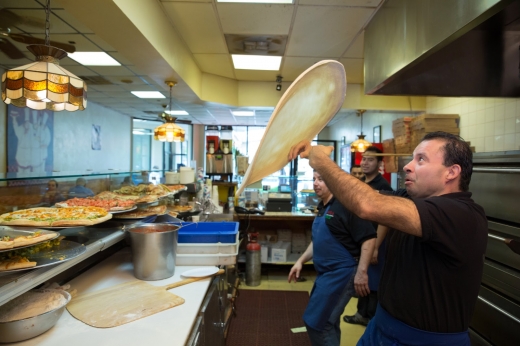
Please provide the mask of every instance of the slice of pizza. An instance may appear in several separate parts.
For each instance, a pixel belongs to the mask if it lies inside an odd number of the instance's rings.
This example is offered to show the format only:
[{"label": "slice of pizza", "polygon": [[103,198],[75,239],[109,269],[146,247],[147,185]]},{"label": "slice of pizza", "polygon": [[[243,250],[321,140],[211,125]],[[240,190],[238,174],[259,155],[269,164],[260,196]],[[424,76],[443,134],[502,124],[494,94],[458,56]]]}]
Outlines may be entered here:
[{"label": "slice of pizza", "polygon": [[54,232],[42,234],[41,231],[37,231],[30,235],[26,236],[19,236],[14,238],[14,247],[18,247],[23,246],[39,243],[50,239],[56,237],[57,234]]},{"label": "slice of pizza", "polygon": [[14,241],[8,236],[4,236],[0,237],[0,250],[9,249],[13,248],[14,246]]},{"label": "slice of pizza", "polygon": [[38,263],[29,261],[26,257],[24,257],[18,256],[20,257],[15,257],[3,260],[0,261],[0,271],[14,270],[17,269],[28,268],[36,266],[36,264]]}]

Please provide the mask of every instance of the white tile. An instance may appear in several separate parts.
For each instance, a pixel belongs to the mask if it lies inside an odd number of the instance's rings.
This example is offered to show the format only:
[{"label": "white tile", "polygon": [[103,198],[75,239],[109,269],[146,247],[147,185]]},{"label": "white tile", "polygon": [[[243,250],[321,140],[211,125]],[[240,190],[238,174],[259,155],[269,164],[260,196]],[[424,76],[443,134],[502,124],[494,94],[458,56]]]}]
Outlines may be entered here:
[{"label": "white tile", "polygon": [[515,117],[516,113],[516,102],[509,102],[505,104],[505,117],[506,119]]},{"label": "white tile", "polygon": [[520,149],[520,133],[517,132],[515,135],[515,148],[516,150]]},{"label": "white tile", "polygon": [[491,123],[487,123],[480,126],[484,126],[484,134],[486,137],[493,136],[494,136],[494,125]]},{"label": "white tile", "polygon": [[485,113],[483,109],[479,109],[481,110],[477,110],[475,114],[476,114],[476,123],[477,125],[486,123],[485,122]]},{"label": "white tile", "polygon": [[477,123],[476,118],[476,113],[475,112],[471,113],[465,113],[463,116],[461,113],[461,123],[463,123],[463,122],[469,126],[478,124]]},{"label": "white tile", "polygon": [[494,108],[487,108],[484,110],[485,116],[485,123],[495,122],[494,112]]},{"label": "white tile", "polygon": [[494,126],[495,132],[494,131],[495,136],[500,135],[504,135],[505,133],[505,121],[503,120],[498,120],[494,122]]},{"label": "white tile", "polygon": [[515,120],[515,133],[518,133],[516,134],[520,133],[520,117],[516,117]]},{"label": "white tile", "polygon": [[520,111],[520,99],[516,99],[516,103],[515,101],[516,105],[516,109]]},{"label": "white tile", "polygon": [[495,136],[494,145],[494,150],[492,151],[503,151],[504,149],[504,147],[505,139],[503,135],[499,135],[501,136]]},{"label": "white tile", "polygon": [[515,133],[515,118],[507,118],[504,120],[505,124],[505,134],[508,134]]},{"label": "white tile", "polygon": [[501,120],[505,118],[505,104],[503,103],[499,103],[501,104],[496,104],[494,110],[494,119],[497,120]]},{"label": "white tile", "polygon": [[485,98],[484,106],[486,109],[490,108],[494,108],[495,103],[495,99],[493,98]]},{"label": "white tile", "polygon": [[466,98],[461,98],[461,102],[459,104],[460,109],[459,110],[461,116],[462,116],[468,113],[468,102]]},{"label": "white tile", "polygon": [[476,130],[477,126],[475,125],[470,125],[472,126],[468,126],[467,131],[467,135],[462,136],[468,140],[472,140],[470,139],[476,138],[477,128]]},{"label": "white tile", "polygon": [[485,150],[485,138],[483,137],[479,138],[475,138],[477,139],[471,141],[471,145],[475,147],[475,151],[478,152],[484,152]]},{"label": "white tile", "polygon": [[487,136],[486,138],[485,136],[484,152],[490,152],[494,151],[494,136]]},{"label": "white tile", "polygon": [[514,150],[516,149],[515,144],[515,134],[511,133],[512,134],[506,134],[504,137],[504,150]]},{"label": "white tile", "polygon": [[472,98],[471,97],[468,101],[468,112],[471,113],[476,111],[477,109],[476,99]]},{"label": "white tile", "polygon": [[478,138],[483,138],[485,135],[485,125],[483,124],[479,124],[481,125],[476,125],[476,132],[475,137]]}]

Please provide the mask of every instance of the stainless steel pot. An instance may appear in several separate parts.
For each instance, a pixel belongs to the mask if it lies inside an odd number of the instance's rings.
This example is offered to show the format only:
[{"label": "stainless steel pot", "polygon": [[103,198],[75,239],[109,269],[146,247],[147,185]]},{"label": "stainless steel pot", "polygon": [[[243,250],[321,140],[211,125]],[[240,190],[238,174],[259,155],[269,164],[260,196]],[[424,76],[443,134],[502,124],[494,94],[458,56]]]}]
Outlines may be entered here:
[{"label": "stainless steel pot", "polygon": [[63,295],[67,300],[63,306],[45,313],[32,317],[20,320],[7,322],[0,322],[0,343],[8,343],[17,342],[33,338],[47,331],[53,327],[59,319],[71,298],[70,293],[56,289],[56,292]]},{"label": "stainless steel pot", "polygon": [[129,235],[132,252],[132,260],[134,268],[134,276],[139,279],[148,281],[165,279],[173,276],[175,268],[175,261],[177,248],[178,230],[179,226],[171,224],[151,223],[147,224],[136,224],[126,228]]}]

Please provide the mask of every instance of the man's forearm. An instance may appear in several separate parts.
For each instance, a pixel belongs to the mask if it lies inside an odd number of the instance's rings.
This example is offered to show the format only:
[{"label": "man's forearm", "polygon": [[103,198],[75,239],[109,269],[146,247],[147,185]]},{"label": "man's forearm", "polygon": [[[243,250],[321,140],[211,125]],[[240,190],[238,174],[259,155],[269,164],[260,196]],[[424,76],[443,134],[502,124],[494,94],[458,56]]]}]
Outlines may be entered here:
[{"label": "man's forearm", "polygon": [[376,238],[372,238],[372,239],[367,240],[362,244],[361,251],[360,259],[359,260],[357,272],[364,273],[366,273],[368,269],[368,266],[372,257],[375,246]]},{"label": "man's forearm", "polygon": [[311,242],[306,250],[300,257],[298,260],[299,261],[300,261],[302,265],[304,264],[313,258],[313,243],[311,240]]}]

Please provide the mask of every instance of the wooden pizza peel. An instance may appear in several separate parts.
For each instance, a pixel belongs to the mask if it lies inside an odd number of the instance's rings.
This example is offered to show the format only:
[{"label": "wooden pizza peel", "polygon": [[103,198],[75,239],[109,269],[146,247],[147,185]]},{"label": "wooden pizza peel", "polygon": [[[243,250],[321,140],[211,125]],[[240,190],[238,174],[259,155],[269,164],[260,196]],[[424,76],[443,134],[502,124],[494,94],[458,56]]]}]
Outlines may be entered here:
[{"label": "wooden pizza peel", "polygon": [[322,60],[305,71],[294,81],[281,98],[274,110],[253,160],[246,172],[236,195],[239,196],[247,186],[281,169],[288,163],[287,156],[291,147],[303,140],[312,140],[327,124],[341,108],[346,94],[346,74],[342,64],[333,60]]},{"label": "wooden pizza peel", "polygon": [[224,273],[224,269],[221,269],[213,275],[202,277],[197,277],[186,279],[164,286],[154,286],[142,281],[132,281],[114,286],[98,291],[88,293],[74,297],[70,303],[66,307],[70,314],[79,320],[91,326],[99,328],[107,328],[116,327],[145,317],[176,306],[183,304],[185,300],[167,290],[210,277]]}]

